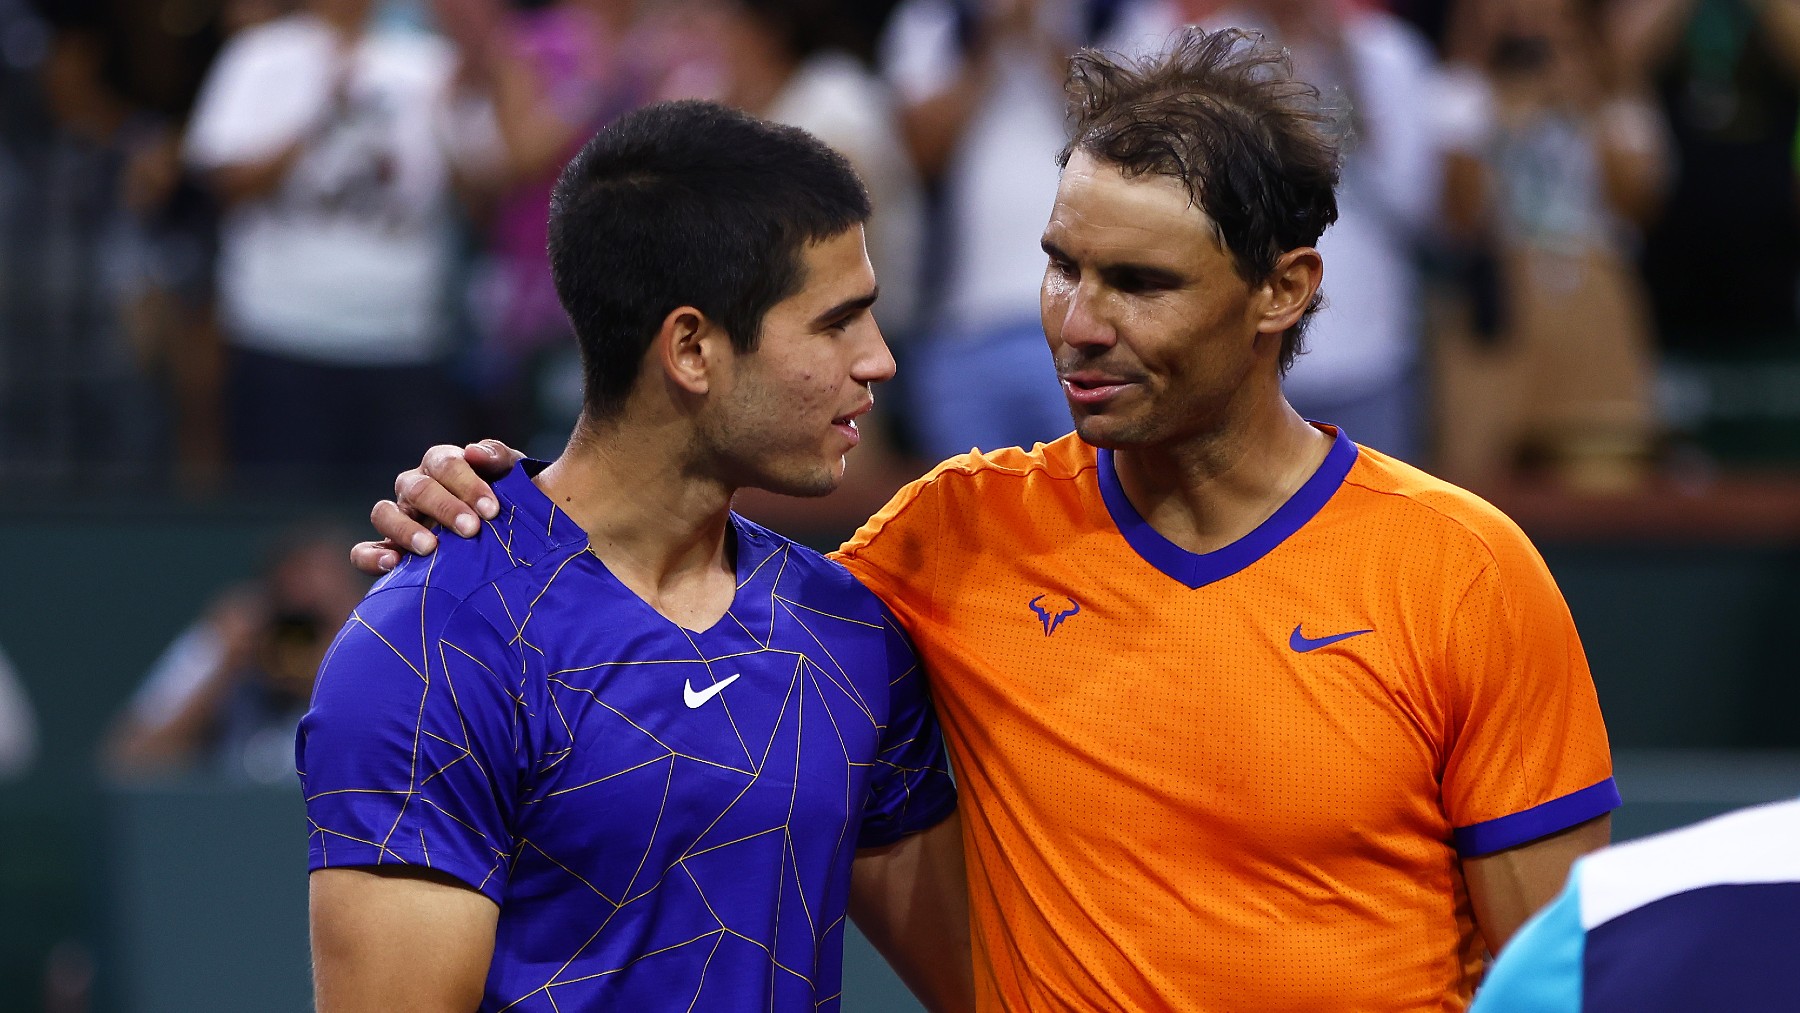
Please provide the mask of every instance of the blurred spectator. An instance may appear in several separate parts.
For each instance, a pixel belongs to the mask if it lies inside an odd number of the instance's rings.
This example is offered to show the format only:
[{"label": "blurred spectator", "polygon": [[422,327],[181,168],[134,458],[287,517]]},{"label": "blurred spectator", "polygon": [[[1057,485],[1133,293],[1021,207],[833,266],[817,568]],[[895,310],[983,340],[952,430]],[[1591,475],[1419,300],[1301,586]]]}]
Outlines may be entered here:
[{"label": "blurred spectator", "polygon": [[[31,67],[35,81],[4,81],[7,149],[0,160],[0,217],[0,251],[10,292],[0,292],[0,382],[0,434],[34,450],[14,466],[63,480],[162,482],[171,456],[185,488],[203,488],[218,476],[221,464],[217,353],[210,322],[213,212],[204,194],[181,172],[177,151],[179,129],[226,20],[252,0],[170,7],[117,0],[72,0],[43,5],[51,31],[45,32],[0,3],[6,70]],[[38,126],[43,113],[53,130]]]},{"label": "blurred spectator", "polygon": [[1064,143],[1062,76],[1065,58],[1079,45],[1103,37],[1121,18],[1128,3],[1072,0],[906,0],[895,12],[882,46],[883,64],[902,101],[906,136],[919,170],[940,189],[942,230],[933,245],[941,303],[915,348],[899,350],[904,362],[899,379],[920,450],[933,459],[966,452],[973,446],[990,449],[1050,440],[1070,430],[1068,410],[1045,347],[1037,302],[1046,261],[1037,243],[1055,196],[1059,172],[1053,158]]},{"label": "blurred spectator", "polygon": [[722,99],[757,116],[806,129],[846,156],[868,188],[874,211],[866,227],[869,253],[882,289],[876,313],[890,341],[911,331],[918,297],[924,206],[919,180],[901,134],[897,109],[883,83],[847,52],[828,45],[828,39],[849,33],[835,30],[837,18],[831,5],[820,0],[721,0],[729,81]]},{"label": "blurred spectator", "polygon": [[564,164],[600,126],[649,98],[662,83],[657,53],[633,33],[635,4],[628,0],[525,0],[510,7],[501,0],[432,0],[438,26],[459,51],[463,83],[492,97],[503,156],[490,206],[484,207],[487,256],[476,272],[470,306],[482,339],[475,377],[487,432],[515,433],[536,452],[554,455],[579,407],[579,366],[569,324],[554,291],[547,252],[547,226],[551,188]]},{"label": "blurred spectator", "polygon": [[99,32],[79,22],[24,29],[31,21],[17,21],[11,34],[32,33],[34,81],[7,82],[11,93],[28,99],[6,140],[10,197],[0,209],[6,294],[0,425],[10,443],[31,446],[33,453],[17,455],[14,465],[32,469],[34,477],[65,481],[77,472],[143,478],[158,471],[155,393],[141,375],[118,310],[131,286],[133,260],[143,238],[120,204],[121,177],[129,152],[132,109],[108,75],[107,47]]},{"label": "blurred spectator", "polygon": [[1796,280],[1800,280],[1800,201],[1796,198],[1795,137],[1800,115],[1800,4],[1792,0],[1634,0],[1613,4],[1614,45],[1622,71],[1650,81],[1671,126],[1677,173],[1665,206],[1647,233],[1643,260],[1661,340],[1667,348],[1702,353],[1734,352],[1774,342],[1791,343],[1799,329]]},{"label": "blurred spectator", "polygon": [[[829,41],[855,35],[829,0],[718,0],[717,9],[726,74],[721,100],[764,118],[806,129],[848,158],[866,185],[874,210],[865,227],[868,253],[880,284],[880,300],[874,312],[889,343],[906,346],[916,327],[926,222],[923,190],[901,133],[897,106],[883,81],[855,58]],[[891,481],[884,466],[893,459],[894,434],[888,427],[894,414],[885,410],[869,418],[859,464],[847,477],[851,483]]]},{"label": "blurred spectator", "polygon": [[1458,68],[1447,76],[1441,98],[1448,149],[1446,220],[1473,254],[1479,300],[1467,300],[1437,345],[1438,466],[1445,477],[1466,485],[1487,486],[1511,476],[1522,456],[1538,457],[1555,477],[1571,488],[1612,491],[1637,485],[1646,473],[1656,427],[1651,399],[1653,352],[1645,295],[1632,258],[1633,225],[1656,203],[1669,172],[1665,131],[1650,98],[1608,67],[1598,3],[1593,0],[1467,0],[1456,13],[1450,46]]},{"label": "blurred spectator", "polygon": [[1157,37],[1183,23],[1250,28],[1263,31],[1290,49],[1298,78],[1319,86],[1347,115],[1353,135],[1346,152],[1338,198],[1339,218],[1317,244],[1328,268],[1322,288],[1326,304],[1307,329],[1302,353],[1283,384],[1289,400],[1304,417],[1340,425],[1357,442],[1408,461],[1422,463],[1422,401],[1418,366],[1420,335],[1418,250],[1438,207],[1439,167],[1429,103],[1437,67],[1428,41],[1411,25],[1370,4],[1346,0],[1249,0],[1224,6],[1213,0],[1178,0],[1160,5],[1164,20]]},{"label": "blurred spectator", "polygon": [[224,592],[164,651],[129,704],[106,744],[106,764],[117,777],[141,777],[188,769],[206,769],[228,777],[273,782],[292,778],[293,735],[310,698],[313,681],[329,642],[368,588],[343,557],[344,534],[335,529],[295,530],[277,545],[259,578]]},{"label": "blurred spectator", "polygon": [[456,54],[443,40],[371,19],[373,0],[308,0],[301,11],[245,30],[228,42],[206,81],[185,142],[188,162],[205,172],[225,206],[218,277],[222,318],[230,350],[228,381],[233,456],[247,478],[317,481],[385,470],[456,426],[444,365],[449,351],[445,313],[455,248],[452,190],[457,174],[492,174],[497,147],[490,107],[453,89]]},{"label": "blurred spectator", "polygon": [[21,776],[30,768],[37,754],[38,738],[35,718],[29,701],[13,667],[4,653],[0,651],[0,782],[16,779]]}]

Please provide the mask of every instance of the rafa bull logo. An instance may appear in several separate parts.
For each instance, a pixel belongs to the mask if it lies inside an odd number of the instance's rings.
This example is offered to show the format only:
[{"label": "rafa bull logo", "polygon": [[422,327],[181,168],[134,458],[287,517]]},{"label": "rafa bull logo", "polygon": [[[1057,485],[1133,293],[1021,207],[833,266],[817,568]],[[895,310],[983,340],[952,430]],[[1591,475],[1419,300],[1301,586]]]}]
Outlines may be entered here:
[{"label": "rafa bull logo", "polygon": [[1028,606],[1041,620],[1047,637],[1051,635],[1064,621],[1080,612],[1080,605],[1072,599],[1041,594],[1029,601]]}]

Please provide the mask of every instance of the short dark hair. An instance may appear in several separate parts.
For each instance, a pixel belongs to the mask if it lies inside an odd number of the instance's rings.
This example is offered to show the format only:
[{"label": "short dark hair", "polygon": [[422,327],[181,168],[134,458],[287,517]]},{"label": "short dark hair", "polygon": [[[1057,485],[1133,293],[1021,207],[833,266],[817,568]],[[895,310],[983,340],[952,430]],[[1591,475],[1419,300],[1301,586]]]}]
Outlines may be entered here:
[{"label": "short dark hair", "polygon": [[555,287],[579,342],[584,365],[584,415],[596,421],[617,413],[635,382],[642,358],[664,319],[675,309],[690,304],[723,327],[738,350],[753,351],[767,310],[804,286],[803,247],[867,221],[871,208],[865,189],[846,159],[804,130],[763,121],[713,102],[683,101],[651,105],[627,115],[592,138],[564,169],[552,194],[548,247]]},{"label": "short dark hair", "polygon": [[[1251,282],[1266,280],[1285,251],[1314,244],[1338,215],[1336,196],[1344,140],[1343,118],[1321,102],[1319,90],[1294,78],[1288,53],[1257,34],[1232,28],[1211,32],[1189,27],[1178,32],[1160,55],[1134,61],[1088,49],[1071,58],[1065,87],[1070,109],[1070,139],[1058,158],[1063,167],[1078,149],[1133,176],[1151,172],[1182,180],[1193,202],[1214,224],[1240,275]],[[1323,302],[1317,295],[1299,322],[1284,335],[1279,364],[1284,373],[1299,353],[1305,326]]]}]

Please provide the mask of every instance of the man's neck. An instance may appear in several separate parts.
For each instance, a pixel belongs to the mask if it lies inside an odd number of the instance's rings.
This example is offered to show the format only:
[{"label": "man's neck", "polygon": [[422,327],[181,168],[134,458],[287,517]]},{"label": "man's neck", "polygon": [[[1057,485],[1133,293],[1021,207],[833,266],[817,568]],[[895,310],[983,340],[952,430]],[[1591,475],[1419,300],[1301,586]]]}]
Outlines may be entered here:
[{"label": "man's neck", "polygon": [[693,630],[705,630],[729,608],[736,585],[727,539],[732,489],[716,479],[696,474],[671,438],[676,434],[624,424],[594,426],[584,423],[561,456],[533,479],[537,486],[588,535],[591,550],[623,584],[672,621]]},{"label": "man's neck", "polygon": [[1186,550],[1201,553],[1219,550],[1253,531],[1290,499],[1320,467],[1331,447],[1331,437],[1305,422],[1284,400],[1278,399],[1267,409],[1240,426],[1174,445],[1117,450],[1114,458],[1121,486],[1134,507],[1159,534]]}]

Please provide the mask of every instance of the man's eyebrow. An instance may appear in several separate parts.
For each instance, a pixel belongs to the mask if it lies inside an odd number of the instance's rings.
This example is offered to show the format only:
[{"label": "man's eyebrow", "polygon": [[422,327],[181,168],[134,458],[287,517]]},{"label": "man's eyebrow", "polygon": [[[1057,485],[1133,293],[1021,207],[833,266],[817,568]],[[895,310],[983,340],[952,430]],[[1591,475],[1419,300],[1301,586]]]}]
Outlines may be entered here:
[{"label": "man's eyebrow", "polygon": [[[1173,285],[1180,282],[1181,277],[1179,273],[1170,269],[1153,265],[1129,262],[1118,262],[1093,265],[1102,275],[1112,278],[1128,276],[1137,279],[1164,285]],[[1066,263],[1073,263],[1074,259],[1046,237],[1040,244],[1044,252],[1054,260]]]},{"label": "man's eyebrow", "polygon": [[1115,284],[1128,280],[1160,286],[1172,287],[1181,284],[1182,278],[1180,274],[1165,268],[1135,263],[1104,264],[1100,269],[1101,274]]},{"label": "man's eyebrow", "polygon": [[876,302],[879,296],[879,286],[876,287],[864,295],[847,300],[835,305],[819,314],[812,320],[815,327],[828,324],[870,307]]}]

